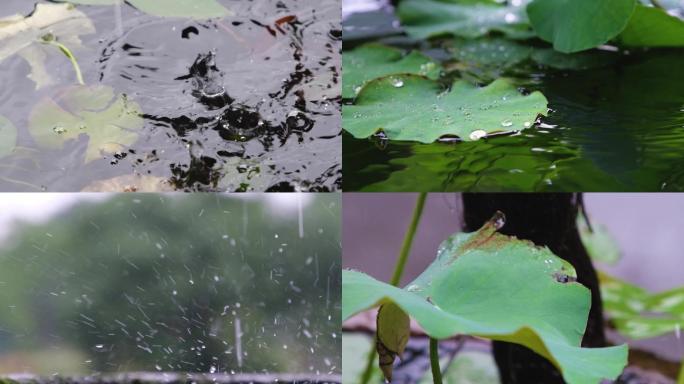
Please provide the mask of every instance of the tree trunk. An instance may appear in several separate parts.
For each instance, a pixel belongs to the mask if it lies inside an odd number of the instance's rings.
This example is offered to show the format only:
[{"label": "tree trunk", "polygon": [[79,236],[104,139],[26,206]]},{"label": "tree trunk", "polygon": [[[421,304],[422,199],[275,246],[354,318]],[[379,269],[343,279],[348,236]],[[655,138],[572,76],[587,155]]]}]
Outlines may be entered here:
[{"label": "tree trunk", "polygon": [[[602,305],[597,274],[589,257],[580,239],[576,223],[577,214],[582,205],[581,194],[561,194],[539,193],[513,194],[485,193],[469,194],[462,195],[465,230],[469,232],[476,230],[499,210],[506,214],[506,223],[499,232],[532,241],[538,245],[545,245],[555,254],[571,263],[576,270],[578,281],[591,290],[591,307],[586,332],[583,339],[582,345],[586,347],[601,347],[605,345],[605,337],[603,327]],[[532,383],[547,384],[564,383],[563,379],[555,367],[545,359],[526,348],[515,344],[503,342],[494,342],[494,355],[499,371],[502,384],[525,384]]]}]

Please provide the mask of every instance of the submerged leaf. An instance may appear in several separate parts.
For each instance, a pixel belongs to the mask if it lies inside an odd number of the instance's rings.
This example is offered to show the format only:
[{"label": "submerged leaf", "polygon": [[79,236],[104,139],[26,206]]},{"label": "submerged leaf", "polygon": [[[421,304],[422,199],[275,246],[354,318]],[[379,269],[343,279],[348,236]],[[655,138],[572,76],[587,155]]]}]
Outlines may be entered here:
[{"label": "submerged leaf", "polygon": [[16,145],[17,135],[17,130],[15,126],[6,118],[0,115],[0,157],[6,156],[12,153]]},{"label": "submerged leaf", "polygon": [[101,153],[114,153],[135,142],[138,137],[138,132],[143,125],[140,108],[136,103],[127,100],[124,95],[115,96],[111,88],[104,86],[75,86],[66,89],[54,98],[47,97],[41,100],[34,106],[29,119],[29,129],[36,142],[42,147],[59,149],[69,140],[78,139],[81,134],[87,135],[89,139],[84,161],[89,162],[102,157]]},{"label": "submerged leaf", "polygon": [[441,66],[426,56],[415,51],[405,55],[399,49],[376,43],[370,43],[343,54],[343,98],[354,98],[365,83],[373,79],[389,75],[406,74],[417,74],[436,79],[439,75]]},{"label": "submerged leaf", "polygon": [[[230,16],[234,14],[215,0],[174,0],[170,1],[148,0],[126,0],[133,6],[144,12],[155,16],[164,17],[172,17],[204,19]],[[73,3],[88,5],[105,5],[122,4],[125,0],[58,0]]]},{"label": "submerged leaf", "polygon": [[366,85],[356,99],[355,105],[343,106],[343,128],[359,139],[368,137],[380,131],[390,140],[416,141],[430,143],[445,135],[455,135],[464,140],[476,140],[493,132],[507,132],[531,127],[537,116],[547,112],[547,99],[538,91],[526,96],[521,95],[511,83],[504,79],[499,79],[485,87],[476,87],[464,81],[455,81],[450,91],[444,91],[437,82],[416,75],[401,75],[376,79]]},{"label": "submerged leaf", "polygon": [[521,39],[533,37],[534,34],[530,27],[525,10],[526,0],[519,5],[507,5],[478,3],[474,4],[463,4],[434,0],[404,0],[399,3],[398,14],[404,28],[413,37],[422,39],[445,34],[469,38],[484,36],[490,32],[500,32],[512,38]]},{"label": "submerged leaf", "polygon": [[364,310],[392,301],[415,319],[430,336],[439,339],[449,338],[457,334],[466,334],[524,345],[547,359],[560,370],[566,382],[573,384],[594,384],[605,378],[614,378],[619,375],[626,363],[627,349],[625,345],[607,348],[580,348],[590,306],[590,291],[575,281],[575,272],[570,264],[554,255],[548,248],[535,247],[532,243],[496,233],[502,222],[496,217],[474,233],[461,233],[450,237],[441,245],[436,260],[415,280],[403,289],[378,281],[367,275],[356,271],[343,271],[342,310],[344,319]]},{"label": "submerged leaf", "polygon": [[29,76],[36,84],[36,89],[55,83],[49,75],[50,71],[45,67],[46,51],[53,52],[56,48],[44,46],[39,40],[48,33],[63,44],[73,49],[80,47],[81,43],[79,36],[94,33],[95,29],[91,20],[83,13],[76,9],[70,4],[47,4],[39,3],[32,14],[27,17],[16,15],[8,18],[0,19],[0,62],[13,54],[19,54],[31,65],[31,72]]},{"label": "submerged leaf", "polygon": [[527,12],[531,23],[538,36],[544,40],[552,43],[555,49],[561,52],[568,53],[576,52],[596,47],[607,42],[618,35],[626,26],[635,9],[636,0],[534,0],[527,6]]}]

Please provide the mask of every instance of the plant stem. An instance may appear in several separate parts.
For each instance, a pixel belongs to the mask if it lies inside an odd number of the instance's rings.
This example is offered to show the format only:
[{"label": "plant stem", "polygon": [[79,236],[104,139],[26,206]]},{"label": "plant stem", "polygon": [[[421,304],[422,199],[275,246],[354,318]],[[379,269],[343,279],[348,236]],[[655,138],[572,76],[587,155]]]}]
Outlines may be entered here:
[{"label": "plant stem", "polygon": [[433,379],[433,384],[442,384],[442,379],[441,370],[439,362],[438,340],[433,338],[429,338],[429,347],[431,368]]},{"label": "plant stem", "polygon": [[[400,251],[390,283],[395,286],[398,286],[412,245],[416,230],[422,214],[427,194],[426,192],[421,192],[417,198],[412,218],[404,238],[401,250]],[[368,384],[373,372],[373,366],[377,356],[377,352],[374,345],[369,352],[366,367],[361,377],[361,384]]]},{"label": "plant stem", "polygon": [[77,62],[75,57],[69,49],[64,45],[60,43],[53,39],[43,39],[43,43],[55,46],[61,50],[70,60],[75,71],[78,83],[81,85],[85,85],[80,68]]},{"label": "plant stem", "polygon": [[684,384],[684,360],[681,364],[680,372],[679,373],[678,377],[677,384]]},{"label": "plant stem", "polygon": [[416,230],[422,214],[427,194],[423,192],[418,196],[414,210],[412,219],[405,235],[401,250],[395,266],[394,272],[390,284],[397,286],[399,285],[412,244]]}]

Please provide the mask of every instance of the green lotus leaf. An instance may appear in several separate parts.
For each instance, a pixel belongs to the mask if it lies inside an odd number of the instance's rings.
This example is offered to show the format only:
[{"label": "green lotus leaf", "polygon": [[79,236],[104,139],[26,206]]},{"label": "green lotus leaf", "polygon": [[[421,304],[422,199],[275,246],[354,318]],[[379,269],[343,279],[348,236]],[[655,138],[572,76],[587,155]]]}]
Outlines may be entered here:
[{"label": "green lotus leaf", "polygon": [[42,88],[56,83],[46,65],[47,55],[51,52],[56,52],[55,48],[40,43],[41,37],[50,34],[58,41],[73,50],[82,46],[79,36],[94,33],[95,29],[91,20],[83,13],[76,9],[70,4],[56,4],[38,3],[30,16],[26,17],[18,15],[0,19],[0,62],[14,54],[18,54],[29,63],[31,70],[29,76],[35,83],[37,88]]},{"label": "green lotus leaf", "polygon": [[409,73],[422,75],[437,80],[442,67],[426,56],[416,51],[404,55],[401,50],[377,43],[369,43],[353,50],[345,52],[343,56],[343,98],[354,98],[365,83],[373,79],[389,75],[405,74]]},{"label": "green lotus leaf", "polygon": [[[131,5],[144,12],[155,16],[164,17],[191,18],[198,19],[219,18],[233,15],[233,12],[226,8],[215,0],[167,0],[163,1],[157,0],[127,0]],[[125,0],[57,0],[86,5],[106,5],[121,4]]]},{"label": "green lotus leaf", "polygon": [[527,7],[527,12],[530,21],[538,36],[544,40],[552,43],[554,48],[560,52],[569,53],[581,51],[596,47],[607,42],[617,36],[627,25],[635,9],[636,0],[533,0]]},{"label": "green lotus leaf", "polygon": [[85,161],[89,162],[101,158],[102,153],[113,153],[119,151],[124,147],[132,144],[138,139],[138,132],[143,126],[140,108],[136,103],[127,100],[124,95],[115,95],[111,87],[101,86],[74,86],[65,90],[53,98],[47,97],[37,102],[33,109],[29,118],[29,130],[37,144],[43,147],[57,149],[62,148],[65,142],[76,139],[83,134],[88,136],[88,145],[85,156]]},{"label": "green lotus leaf", "polygon": [[526,96],[519,93],[515,86],[505,79],[498,79],[485,87],[478,87],[463,81],[455,81],[449,91],[445,91],[440,84],[435,81],[414,75],[401,75],[381,78],[369,82],[358,95],[354,105],[343,106],[343,128],[358,138],[366,138],[381,130],[389,140],[400,140],[430,143],[446,135],[455,135],[464,140],[476,140],[492,133],[519,130],[531,127],[538,115],[547,113],[547,99],[538,91]]},{"label": "green lotus leaf", "polygon": [[575,272],[570,264],[554,255],[548,248],[536,247],[532,243],[497,233],[502,217],[495,217],[476,232],[456,234],[448,238],[440,247],[435,261],[414,281],[401,289],[379,281],[361,272],[347,270],[343,271],[342,309],[343,319],[370,308],[390,302],[394,303],[417,321],[427,334],[436,339],[445,339],[461,333],[524,345],[547,359],[560,370],[566,382],[573,384],[595,384],[604,379],[612,379],[619,375],[627,361],[627,345],[607,348],[580,348],[590,306],[590,291],[575,281]]},{"label": "green lotus leaf", "polygon": [[511,5],[507,6],[483,3],[467,4],[434,0],[405,0],[400,2],[397,13],[403,26],[409,35],[419,39],[448,34],[468,38],[473,38],[486,35],[491,32],[498,32],[515,39],[533,38],[534,34],[530,27],[524,6],[525,2],[518,6]]},{"label": "green lotus leaf", "polygon": [[618,37],[619,42],[626,46],[669,47],[679,47],[684,46],[684,21],[678,17],[668,14],[665,10],[653,7],[649,7],[641,5],[637,5],[634,13],[627,26]]}]

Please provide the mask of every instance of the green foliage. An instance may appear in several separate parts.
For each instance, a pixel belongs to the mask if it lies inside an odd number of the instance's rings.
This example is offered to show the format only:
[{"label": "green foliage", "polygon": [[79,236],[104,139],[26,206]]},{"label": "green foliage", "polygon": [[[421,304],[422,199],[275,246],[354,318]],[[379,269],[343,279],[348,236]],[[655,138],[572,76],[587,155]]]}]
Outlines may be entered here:
[{"label": "green foliage", "polygon": [[343,98],[354,98],[364,84],[373,79],[389,75],[408,74],[419,74],[436,80],[439,75],[442,67],[426,56],[415,51],[405,55],[398,49],[375,43],[369,43],[343,54]]},{"label": "green foliage", "polygon": [[524,6],[506,6],[476,2],[469,4],[463,4],[453,1],[425,0],[402,0],[399,5],[397,13],[405,29],[412,37],[422,39],[446,34],[468,38],[482,37],[490,32],[498,32],[515,39],[533,38],[534,34],[530,28]]},{"label": "green foliage", "polygon": [[636,339],[650,338],[674,332],[680,335],[684,326],[684,286],[656,294],[651,294],[642,288],[601,272],[600,277],[600,284],[605,311],[618,331],[627,338]]},{"label": "green foliage", "polygon": [[496,217],[476,232],[453,235],[441,245],[436,260],[415,280],[402,289],[378,281],[360,272],[343,270],[342,316],[343,320],[358,312],[390,302],[394,303],[416,320],[430,337],[441,339],[458,334],[466,334],[517,343],[526,346],[546,358],[559,368],[567,383],[595,383],[604,378],[615,378],[626,364],[627,346],[591,349],[580,348],[590,305],[590,293],[584,286],[574,282],[575,271],[568,263],[552,254],[547,248],[536,247],[531,243],[496,233],[501,217]]},{"label": "green foliage", "polygon": [[[490,353],[484,352],[461,350],[450,363],[443,374],[443,382],[453,384],[501,384],[496,364],[493,357]],[[419,384],[429,384],[433,383],[432,374],[428,371]],[[446,359],[442,359],[442,366],[450,361]]]},{"label": "green foliage", "polygon": [[[224,17],[234,15],[231,11],[223,6],[215,0],[170,0],[165,1],[153,0],[128,0],[126,1],[143,12],[156,16],[163,17],[173,17],[203,19]],[[57,0],[60,1],[67,1],[71,3],[89,5],[107,5],[122,4],[124,0]]]},{"label": "green foliage", "polygon": [[546,113],[547,101],[541,93],[535,92],[526,96],[521,95],[513,85],[504,79],[500,79],[485,87],[480,88],[463,81],[455,81],[449,91],[444,91],[438,82],[413,75],[383,77],[372,81],[364,87],[355,100],[355,105],[343,106],[343,128],[358,138],[368,137],[381,130],[391,140],[403,140],[430,143],[445,135],[455,135],[464,140],[477,140],[491,133],[518,130],[531,127],[538,115]]},{"label": "green foliage", "polygon": [[[155,364],[168,371],[208,371],[211,366],[244,371],[305,372],[311,369],[327,372],[334,366],[339,367],[340,291],[340,211],[339,196],[314,195],[302,211],[303,237],[299,236],[297,212],[280,214],[263,198],[238,198],[211,194],[203,195],[120,194],[103,202],[81,204],[41,224],[15,225],[10,246],[0,250],[0,307],[13,309],[0,311],[0,352],[3,358],[11,358],[13,352],[25,357],[28,351],[46,351],[44,363],[48,367],[67,350],[81,351],[77,366],[94,371],[155,371]],[[243,364],[239,368],[236,350],[235,321],[241,319]],[[71,373],[66,367],[54,367],[42,373]],[[91,364],[83,365],[84,357],[92,360]],[[323,361],[328,357],[331,367]]]},{"label": "green foliage", "polygon": [[113,91],[109,86],[75,86],[67,89],[54,98],[47,97],[39,101],[34,107],[29,118],[29,130],[38,144],[47,148],[61,148],[65,142],[76,139],[82,134],[86,134],[89,140],[85,156],[85,163],[101,158],[102,153],[114,153],[120,151],[126,146],[133,144],[138,137],[138,132],[143,126],[140,108],[136,103],[127,100],[124,95],[115,96]]},{"label": "green foliage", "polygon": [[12,153],[15,147],[17,138],[17,130],[15,126],[6,118],[0,115],[0,157],[6,156]]},{"label": "green foliage", "polygon": [[595,222],[591,222],[591,229],[590,229],[584,216],[580,214],[577,219],[577,225],[580,235],[581,240],[588,253],[592,260],[612,264],[616,263],[620,258],[620,249],[608,230],[604,225]]},{"label": "green foliage", "polygon": [[626,26],[635,8],[636,0],[534,0],[527,6],[527,12],[531,23],[538,37],[553,44],[554,49],[566,53],[576,52],[592,48],[605,43],[617,36]]},{"label": "green foliage", "polygon": [[628,46],[655,47],[680,47],[684,46],[684,21],[677,17],[670,15],[664,10],[657,8],[637,5],[634,13],[627,26],[618,37],[618,41],[623,45]]}]

